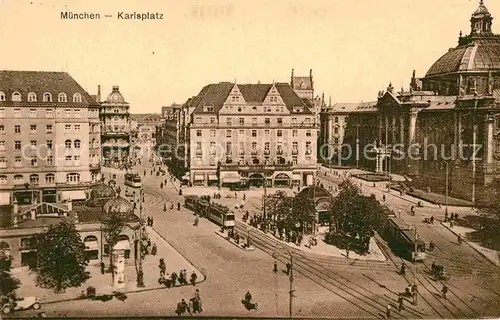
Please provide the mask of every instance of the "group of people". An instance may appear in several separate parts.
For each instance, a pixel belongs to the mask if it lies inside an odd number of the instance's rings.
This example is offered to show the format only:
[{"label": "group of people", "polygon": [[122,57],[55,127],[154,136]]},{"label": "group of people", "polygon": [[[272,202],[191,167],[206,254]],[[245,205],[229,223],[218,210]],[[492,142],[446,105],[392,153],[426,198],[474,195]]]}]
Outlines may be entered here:
[{"label": "group of people", "polygon": [[202,301],[200,296],[199,289],[196,289],[193,295],[194,296],[189,299],[189,303],[186,302],[185,299],[181,299],[181,301],[177,303],[176,313],[178,316],[182,316],[188,313],[189,315],[193,314],[200,313],[203,311],[202,306]]},{"label": "group of people", "polygon": [[147,217],[147,226],[152,227],[153,227],[154,220],[153,217]]},{"label": "group of people", "polygon": [[[181,269],[178,275],[175,271],[170,274],[166,274],[166,266],[165,262],[163,258],[161,258],[158,265],[160,272],[160,276],[157,283],[165,285],[169,288],[174,287],[179,283],[179,285],[188,285],[187,270],[185,269]],[[197,279],[197,275],[194,270],[191,274],[189,281],[195,287]]]}]

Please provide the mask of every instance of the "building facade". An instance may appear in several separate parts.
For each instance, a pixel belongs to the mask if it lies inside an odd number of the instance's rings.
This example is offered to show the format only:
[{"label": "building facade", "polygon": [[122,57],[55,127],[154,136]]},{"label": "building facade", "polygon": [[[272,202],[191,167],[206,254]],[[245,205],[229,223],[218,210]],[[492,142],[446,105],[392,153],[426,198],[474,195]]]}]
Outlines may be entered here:
[{"label": "building facade", "polygon": [[475,201],[492,181],[500,176],[500,36],[492,32],[492,16],[482,2],[470,18],[471,28],[469,35],[464,36],[460,33],[457,47],[451,49],[434,63],[423,78],[411,77],[409,90],[395,91],[391,84],[379,94],[375,112],[359,112],[355,115],[349,116],[346,137],[354,144],[357,127],[367,125],[365,134],[370,136],[360,148],[367,147],[373,156],[361,159],[363,165],[380,172],[394,172],[414,177],[412,183],[416,187],[444,193],[446,184],[451,195]]},{"label": "building facade", "polygon": [[287,185],[312,185],[317,167],[316,150],[318,125],[313,111],[305,101],[286,83],[258,84],[239,84],[223,82],[205,86],[198,95],[187,101],[183,116],[190,115],[189,128],[189,178],[193,184],[198,185],[215,183],[230,184],[246,181],[254,185],[280,186]]},{"label": "building facade", "polygon": [[161,115],[157,114],[131,114],[131,122],[137,122],[137,128],[135,129],[137,133],[137,142],[142,143],[147,142],[155,144],[156,142],[156,126],[160,123],[161,119]]},{"label": "building facade", "polygon": [[291,76],[290,85],[296,93],[304,102],[307,106],[314,114],[316,118],[316,123],[320,123],[320,115],[322,107],[325,107],[324,95],[321,96],[317,95],[315,97],[314,88],[313,73],[311,68],[309,76],[295,76],[294,69],[291,70]]},{"label": "building facade", "polygon": [[21,204],[31,204],[43,202],[57,202],[65,200],[84,200],[86,196],[85,192],[92,184],[100,179],[100,150],[98,141],[92,145],[92,140],[98,134],[93,131],[99,120],[99,104],[67,73],[59,72],[0,71],[0,205],[10,205],[15,200]]},{"label": "building facade", "polygon": [[130,112],[130,105],[125,100],[119,90],[119,86],[113,86],[112,91],[107,97],[105,101],[101,103],[100,115],[101,125],[101,144],[102,148],[103,164],[110,167],[121,167],[127,163],[130,149],[131,137]]}]

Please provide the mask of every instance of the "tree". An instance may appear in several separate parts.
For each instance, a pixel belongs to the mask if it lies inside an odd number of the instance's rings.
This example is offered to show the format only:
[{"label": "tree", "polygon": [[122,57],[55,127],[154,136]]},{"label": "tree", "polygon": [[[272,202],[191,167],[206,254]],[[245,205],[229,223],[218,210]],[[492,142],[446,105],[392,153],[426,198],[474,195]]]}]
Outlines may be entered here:
[{"label": "tree", "polygon": [[498,200],[500,196],[500,181],[495,180],[491,187],[486,190],[481,200],[476,204],[481,213],[482,218],[481,221],[481,230],[482,242],[486,245],[491,248],[497,249],[497,245],[493,245],[500,242],[500,203]]},{"label": "tree", "polygon": [[290,213],[291,215],[291,220],[294,226],[298,222],[303,226],[309,225],[312,226],[312,223],[315,219],[316,213],[316,209],[315,204],[313,199],[304,194],[299,194],[293,198],[291,205],[292,209]]},{"label": "tree", "polygon": [[36,236],[36,240],[37,260],[38,264],[36,280],[37,285],[43,288],[53,289],[57,293],[62,291],[69,287],[76,287],[80,285],[90,278],[89,272],[85,271],[88,261],[85,256],[85,245],[76,229],[74,223],[65,220],[58,224],[50,226],[47,231]]},{"label": "tree", "polygon": [[5,299],[11,299],[15,298],[15,290],[20,287],[20,282],[17,278],[13,277],[11,273],[12,257],[6,254],[2,251],[0,251],[0,298]]},{"label": "tree", "polygon": [[341,236],[342,243],[337,243],[348,247],[357,250],[361,253],[367,253],[370,240],[375,230],[381,230],[384,221],[387,217],[389,209],[381,205],[374,196],[363,196],[356,185],[346,180],[340,184],[340,191],[337,197],[333,198],[331,205],[330,237],[335,236]]},{"label": "tree", "polygon": [[123,231],[126,226],[126,222],[124,218],[119,215],[115,214],[108,213],[104,213],[101,222],[104,239],[109,248],[110,264],[109,270],[111,271],[113,283],[114,281],[113,258],[113,254],[114,248],[119,241],[119,237]]}]

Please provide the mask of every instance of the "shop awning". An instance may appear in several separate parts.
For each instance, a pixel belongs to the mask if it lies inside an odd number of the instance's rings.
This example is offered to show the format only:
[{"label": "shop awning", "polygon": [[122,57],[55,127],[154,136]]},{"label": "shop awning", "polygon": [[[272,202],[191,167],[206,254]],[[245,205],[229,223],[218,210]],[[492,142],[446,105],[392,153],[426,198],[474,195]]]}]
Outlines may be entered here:
[{"label": "shop awning", "polygon": [[298,181],[302,180],[301,175],[299,174],[293,174],[292,178],[294,181]]},{"label": "shop awning", "polygon": [[84,242],[85,246],[85,250],[89,250],[91,251],[95,250],[99,250],[98,242],[96,241],[88,241]]},{"label": "shop awning", "polygon": [[236,172],[228,172],[230,173],[225,173],[222,177],[222,179],[221,179],[223,183],[237,183],[241,181],[241,176]]},{"label": "shop awning", "polygon": [[216,175],[209,175],[208,178],[210,181],[217,181],[218,179]]},{"label": "shop awning", "polygon": [[70,191],[62,191],[61,196],[62,200],[86,200],[86,195],[84,190],[72,190]]},{"label": "shop awning", "polygon": [[199,180],[204,180],[204,174],[194,174],[194,180],[201,181]]}]

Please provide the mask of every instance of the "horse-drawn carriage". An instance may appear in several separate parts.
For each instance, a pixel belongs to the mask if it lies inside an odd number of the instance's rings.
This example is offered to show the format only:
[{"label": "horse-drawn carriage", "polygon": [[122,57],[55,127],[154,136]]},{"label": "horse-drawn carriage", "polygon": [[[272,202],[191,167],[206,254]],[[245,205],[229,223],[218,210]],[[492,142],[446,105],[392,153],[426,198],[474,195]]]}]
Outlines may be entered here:
[{"label": "horse-drawn carriage", "polygon": [[431,273],[435,280],[438,281],[445,280],[445,281],[450,279],[450,275],[446,273],[443,265],[439,265],[434,263],[431,266]]}]

